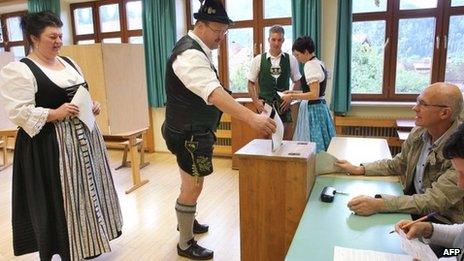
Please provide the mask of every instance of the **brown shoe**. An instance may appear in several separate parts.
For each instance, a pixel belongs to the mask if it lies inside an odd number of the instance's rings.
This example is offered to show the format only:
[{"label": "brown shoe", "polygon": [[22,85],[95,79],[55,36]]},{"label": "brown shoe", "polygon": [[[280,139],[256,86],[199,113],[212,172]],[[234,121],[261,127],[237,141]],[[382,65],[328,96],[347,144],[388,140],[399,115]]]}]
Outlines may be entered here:
[{"label": "brown shoe", "polygon": [[192,239],[187,242],[190,246],[186,249],[182,250],[179,245],[177,245],[177,249],[178,255],[194,260],[207,260],[212,259],[214,255],[214,251],[205,248],[197,244],[197,240],[196,242],[193,237]]}]

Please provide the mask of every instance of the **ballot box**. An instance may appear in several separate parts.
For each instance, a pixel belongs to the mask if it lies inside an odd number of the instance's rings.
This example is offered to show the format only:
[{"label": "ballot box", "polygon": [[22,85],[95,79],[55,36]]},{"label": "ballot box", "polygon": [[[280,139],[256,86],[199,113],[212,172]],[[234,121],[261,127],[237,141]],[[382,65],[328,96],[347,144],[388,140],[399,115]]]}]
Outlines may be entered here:
[{"label": "ballot box", "polygon": [[314,183],[315,153],[315,143],[294,141],[284,141],[281,147],[273,152],[271,148],[271,140],[255,139],[240,149],[235,154],[239,159],[240,228],[241,254],[241,260],[283,260],[291,242],[307,202],[312,187]]}]

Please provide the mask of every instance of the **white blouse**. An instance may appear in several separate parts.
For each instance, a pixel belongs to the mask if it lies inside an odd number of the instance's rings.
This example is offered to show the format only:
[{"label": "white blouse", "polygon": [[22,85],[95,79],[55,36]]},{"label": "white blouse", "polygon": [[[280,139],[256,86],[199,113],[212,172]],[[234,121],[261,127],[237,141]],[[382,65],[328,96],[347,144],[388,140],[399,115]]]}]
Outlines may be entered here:
[{"label": "white blouse", "polygon": [[[0,72],[0,103],[5,109],[10,120],[15,124],[21,127],[31,138],[39,133],[42,128],[45,124],[49,113],[49,108],[36,107],[35,99],[35,95],[38,89],[36,80],[32,72],[26,64],[18,61],[7,64]],[[72,61],[78,69],[79,73],[70,65],[58,56],[58,60],[66,67],[62,70],[52,70],[34,62],[56,85],[63,88],[78,84],[84,83],[84,79],[81,74],[81,70],[74,61]]]},{"label": "white blouse", "polygon": [[207,105],[213,105],[207,101],[209,96],[216,88],[221,87],[221,84],[217,78],[216,74],[210,66],[214,66],[212,63],[212,51],[204,44],[202,40],[191,31],[187,34],[196,41],[207,55],[196,49],[188,49],[177,56],[172,65],[173,70],[175,74],[188,89],[203,99]]},{"label": "white blouse", "polygon": [[316,58],[313,59],[305,63],[304,68],[304,73],[306,80],[308,84],[315,82],[321,82],[325,79],[325,75],[321,67],[321,64],[325,69],[325,66],[323,62]]},{"label": "white blouse", "polygon": [[[262,54],[258,54],[253,58],[249,73],[248,72],[247,79],[255,84],[258,80],[259,75],[261,67],[261,60]],[[301,76],[298,64],[298,62],[295,57],[291,54],[288,54],[290,59],[290,64],[291,78],[293,82],[300,80]],[[278,56],[272,56],[269,51],[264,54],[266,55],[266,59],[270,59],[272,66],[276,66],[280,65],[281,55],[282,57],[283,53],[282,51]]]}]

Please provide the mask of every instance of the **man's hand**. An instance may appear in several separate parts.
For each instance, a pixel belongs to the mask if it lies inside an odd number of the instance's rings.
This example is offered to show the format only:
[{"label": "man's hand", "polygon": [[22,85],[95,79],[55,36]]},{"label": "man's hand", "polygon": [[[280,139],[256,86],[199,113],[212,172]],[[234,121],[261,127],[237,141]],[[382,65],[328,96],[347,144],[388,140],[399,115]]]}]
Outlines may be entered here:
[{"label": "man's hand", "polygon": [[361,175],[365,174],[365,170],[364,167],[360,166],[355,166],[345,160],[339,160],[334,164],[337,166],[343,169],[344,171],[354,175]]},{"label": "man's hand", "polygon": [[383,199],[379,199],[363,195],[355,197],[349,201],[347,205],[349,209],[359,215],[366,216],[368,216],[379,212],[383,209],[384,205],[384,203]]},{"label": "man's hand", "polygon": [[398,233],[401,229],[402,230],[404,231],[408,239],[411,239],[421,237],[430,238],[432,235],[432,223],[428,222],[419,222],[407,227],[403,229],[402,227],[411,222],[413,221],[409,220],[401,220],[395,224],[395,229]]},{"label": "man's hand", "polygon": [[248,124],[253,128],[259,131],[263,134],[266,135],[270,135],[276,131],[276,124],[274,120],[263,114],[253,114],[253,118],[249,119]]},{"label": "man's hand", "polygon": [[93,101],[93,104],[92,111],[95,116],[99,115],[101,111],[101,106],[99,102],[95,101]]},{"label": "man's hand", "polygon": [[255,106],[258,113],[262,113],[264,109],[264,101],[261,99],[255,99],[257,100],[253,100],[253,102]]}]

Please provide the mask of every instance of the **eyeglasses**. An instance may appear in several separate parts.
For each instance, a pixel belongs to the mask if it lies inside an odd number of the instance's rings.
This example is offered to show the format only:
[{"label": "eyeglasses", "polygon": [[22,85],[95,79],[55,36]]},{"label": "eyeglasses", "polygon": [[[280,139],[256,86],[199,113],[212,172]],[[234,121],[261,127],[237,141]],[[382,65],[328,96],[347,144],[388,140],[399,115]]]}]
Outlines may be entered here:
[{"label": "eyeglasses", "polygon": [[428,104],[422,100],[421,99],[417,99],[416,102],[416,106],[419,107],[437,107],[444,108],[451,107],[447,105],[433,104]]},{"label": "eyeglasses", "polygon": [[211,30],[217,34],[221,35],[225,35],[228,34],[229,28],[223,30],[217,29],[212,28],[209,24],[210,23],[206,23],[207,27]]}]

